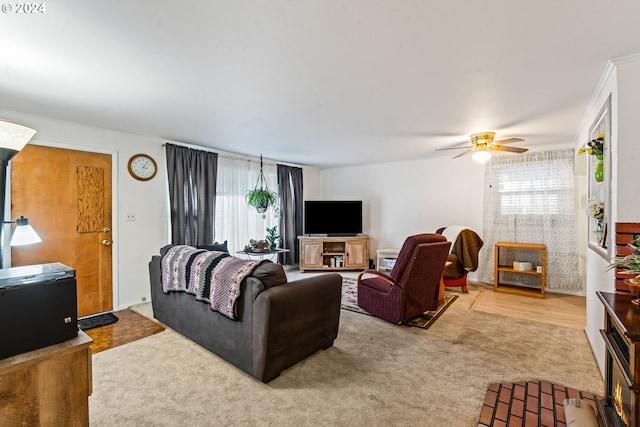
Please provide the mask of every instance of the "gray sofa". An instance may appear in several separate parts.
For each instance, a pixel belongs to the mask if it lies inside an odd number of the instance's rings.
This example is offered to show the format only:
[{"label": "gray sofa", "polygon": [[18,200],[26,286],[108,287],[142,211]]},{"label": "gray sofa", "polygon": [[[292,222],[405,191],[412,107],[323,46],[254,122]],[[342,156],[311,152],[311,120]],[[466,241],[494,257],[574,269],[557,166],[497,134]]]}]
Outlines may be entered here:
[{"label": "gray sofa", "polygon": [[161,277],[161,256],[155,255],[149,264],[153,312],[156,319],[259,380],[266,383],[277,377],[283,371],[319,350],[331,347],[337,335],[339,323],[342,276],[334,273],[315,276],[288,282],[282,266],[268,261],[263,262],[242,282],[240,295],[237,301],[238,321],[232,320],[212,310],[209,304],[196,300],[194,295],[184,292],[163,292]]}]

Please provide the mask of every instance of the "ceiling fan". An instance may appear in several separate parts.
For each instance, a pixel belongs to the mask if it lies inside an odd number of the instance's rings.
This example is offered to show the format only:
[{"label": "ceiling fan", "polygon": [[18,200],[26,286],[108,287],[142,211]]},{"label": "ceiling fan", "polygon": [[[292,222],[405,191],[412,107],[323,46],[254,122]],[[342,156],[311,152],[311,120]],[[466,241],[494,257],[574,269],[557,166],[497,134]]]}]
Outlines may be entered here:
[{"label": "ceiling fan", "polygon": [[449,148],[436,149],[436,151],[459,149],[468,149],[468,150],[453,157],[454,159],[470,153],[480,153],[482,152],[486,154],[486,159],[488,159],[488,151],[492,150],[519,153],[523,153],[529,150],[525,148],[509,147],[500,144],[508,144],[516,142],[525,141],[520,138],[511,138],[497,141],[493,141],[496,132],[482,132],[470,135],[471,143],[474,144],[470,146]]}]

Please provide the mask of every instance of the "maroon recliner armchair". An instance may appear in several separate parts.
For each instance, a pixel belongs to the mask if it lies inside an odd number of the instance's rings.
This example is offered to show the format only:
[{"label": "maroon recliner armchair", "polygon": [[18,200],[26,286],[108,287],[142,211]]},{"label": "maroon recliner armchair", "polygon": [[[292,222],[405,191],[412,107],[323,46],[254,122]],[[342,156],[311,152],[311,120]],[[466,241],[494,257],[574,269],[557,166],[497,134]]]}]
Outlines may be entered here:
[{"label": "maroon recliner armchair", "polygon": [[[402,324],[420,315],[425,312],[437,309],[440,283],[451,244],[445,237],[439,234],[421,234],[407,237],[399,253],[392,271],[388,274],[375,270],[366,270],[359,275],[357,281],[357,303],[359,307],[376,316],[393,323]],[[361,278],[366,274],[374,276],[367,278]]]}]

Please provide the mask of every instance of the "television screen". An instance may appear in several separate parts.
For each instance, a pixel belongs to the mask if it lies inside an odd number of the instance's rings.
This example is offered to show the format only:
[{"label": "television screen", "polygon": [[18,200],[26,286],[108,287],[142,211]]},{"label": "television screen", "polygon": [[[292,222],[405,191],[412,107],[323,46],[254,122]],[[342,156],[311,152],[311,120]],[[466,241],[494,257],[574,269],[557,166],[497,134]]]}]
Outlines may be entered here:
[{"label": "television screen", "polygon": [[305,201],[305,208],[304,212],[305,218],[305,234],[322,234],[333,235],[352,236],[362,233],[362,201]]}]

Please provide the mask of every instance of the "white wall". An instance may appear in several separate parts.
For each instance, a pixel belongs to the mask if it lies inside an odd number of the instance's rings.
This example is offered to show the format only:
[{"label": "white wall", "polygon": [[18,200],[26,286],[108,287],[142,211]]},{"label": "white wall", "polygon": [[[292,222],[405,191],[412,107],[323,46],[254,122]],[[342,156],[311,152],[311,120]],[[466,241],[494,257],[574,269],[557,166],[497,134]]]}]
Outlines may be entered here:
[{"label": "white wall", "polygon": [[[147,265],[150,259],[167,240],[166,225],[166,164],[160,138],[137,135],[7,111],[0,111],[0,119],[13,121],[33,127],[37,132],[31,143],[41,145],[112,154],[114,160],[113,167],[113,184],[114,189],[113,214],[114,309],[123,308],[149,298],[149,281]],[[135,180],[128,174],[127,165],[129,158],[135,153],[147,153],[155,159],[159,169],[156,177],[152,181],[142,182]],[[136,222],[125,221],[127,213],[135,213]]]},{"label": "white wall", "polygon": [[638,140],[640,133],[640,120],[638,120],[638,112],[640,108],[640,56],[634,56],[618,62],[618,71],[617,75],[619,91],[618,96],[618,132],[616,148],[614,155],[614,160],[617,167],[613,182],[616,190],[612,193],[616,196],[615,202],[617,222],[640,222],[640,197],[638,197],[638,173],[640,162],[640,144]]},{"label": "white wall", "polygon": [[[168,201],[165,152],[162,146],[165,140],[158,137],[138,135],[9,111],[0,110],[0,119],[17,122],[34,128],[37,132],[31,143],[41,145],[111,154],[113,158],[113,263],[114,309],[118,310],[150,299],[148,263],[153,255],[158,254],[160,248],[170,241],[168,222]],[[154,158],[158,166],[158,171],[155,178],[147,182],[137,181],[129,175],[127,167],[129,158],[136,153],[146,153]],[[313,168],[304,168],[304,198],[320,198],[320,170]],[[128,213],[135,214],[135,222],[125,221]]]},{"label": "white wall", "polygon": [[[614,292],[614,283],[613,272],[607,271],[608,261],[597,252],[587,246],[587,235],[583,243],[586,248],[585,258],[586,290],[586,311],[587,315],[585,328],[585,332],[603,376],[604,376],[604,368],[605,346],[599,331],[603,327],[604,309],[596,294],[597,291],[608,292]],[[579,137],[576,143],[576,149],[583,146],[585,142],[590,140],[590,128],[597,119],[608,97],[611,96],[611,144],[613,145],[617,137],[617,79],[613,68],[609,67],[605,72],[599,86],[596,91]],[[612,159],[612,165],[615,170],[615,160]],[[586,184],[583,189],[587,191]]]},{"label": "white wall", "polygon": [[[640,55],[614,61],[610,63],[595,94],[579,139],[575,146],[580,146],[589,139],[589,129],[607,99],[611,94],[611,206],[605,208],[610,210],[610,228],[617,222],[640,222],[640,200],[637,196],[637,167],[639,158],[637,136],[640,132],[640,122],[637,118],[637,112],[640,106]],[[607,269],[612,260],[587,247],[586,254],[586,294],[587,322],[585,330],[597,361],[603,375],[605,366],[605,346],[599,331],[603,327],[604,309],[596,295],[596,291],[615,292],[614,272]],[[612,250],[611,258],[615,257],[615,250]],[[616,232],[612,228],[611,237]]]},{"label": "white wall", "polygon": [[448,158],[435,158],[347,167],[324,169],[321,174],[322,198],[340,200],[363,200],[363,233],[370,235],[370,258],[375,259],[375,250],[382,248],[399,248],[408,235],[426,232],[434,232],[441,227],[451,225],[466,225],[481,234],[484,178],[484,165],[474,162],[469,155],[455,160]]}]

